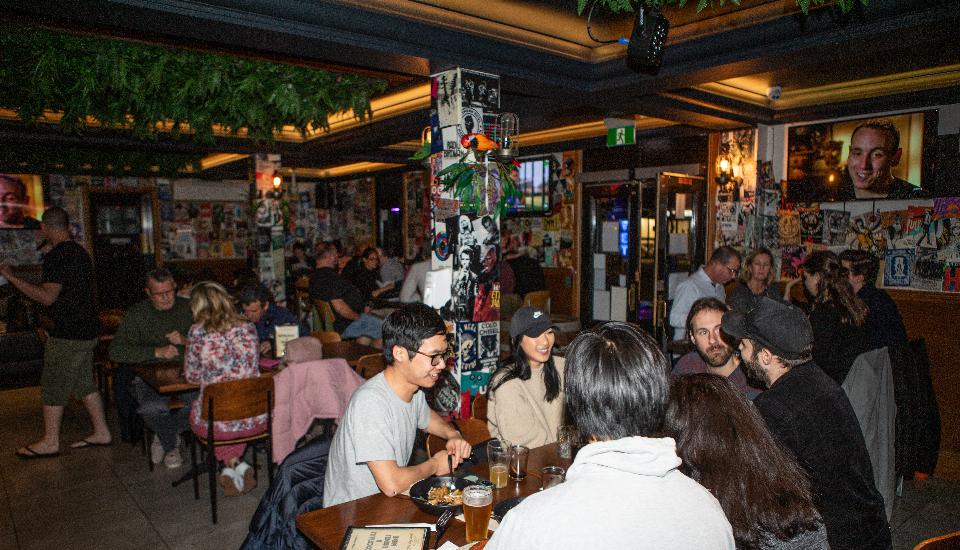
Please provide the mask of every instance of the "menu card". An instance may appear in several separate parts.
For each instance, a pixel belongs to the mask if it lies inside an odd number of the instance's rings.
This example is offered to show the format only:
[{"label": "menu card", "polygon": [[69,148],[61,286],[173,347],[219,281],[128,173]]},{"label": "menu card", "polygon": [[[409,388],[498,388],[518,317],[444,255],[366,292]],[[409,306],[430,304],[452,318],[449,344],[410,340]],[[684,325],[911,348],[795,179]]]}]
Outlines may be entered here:
[{"label": "menu card", "polygon": [[274,327],[275,331],[275,356],[279,359],[283,357],[285,352],[286,343],[299,337],[299,329],[298,325],[293,324],[289,325],[278,325]]},{"label": "menu card", "polygon": [[371,549],[410,550],[428,550],[430,529],[426,527],[357,527],[353,526],[348,528],[340,546],[340,550],[367,550]]}]

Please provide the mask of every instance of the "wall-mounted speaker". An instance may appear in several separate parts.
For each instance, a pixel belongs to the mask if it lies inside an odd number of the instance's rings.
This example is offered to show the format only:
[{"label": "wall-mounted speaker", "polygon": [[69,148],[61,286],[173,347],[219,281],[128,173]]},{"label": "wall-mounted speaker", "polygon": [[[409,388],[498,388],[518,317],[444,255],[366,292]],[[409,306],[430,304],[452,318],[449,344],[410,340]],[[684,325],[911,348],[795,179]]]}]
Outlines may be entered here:
[{"label": "wall-mounted speaker", "polygon": [[635,19],[633,31],[627,50],[627,66],[637,72],[654,75],[658,73],[661,66],[666,41],[670,24],[659,9],[642,6],[638,11]]}]

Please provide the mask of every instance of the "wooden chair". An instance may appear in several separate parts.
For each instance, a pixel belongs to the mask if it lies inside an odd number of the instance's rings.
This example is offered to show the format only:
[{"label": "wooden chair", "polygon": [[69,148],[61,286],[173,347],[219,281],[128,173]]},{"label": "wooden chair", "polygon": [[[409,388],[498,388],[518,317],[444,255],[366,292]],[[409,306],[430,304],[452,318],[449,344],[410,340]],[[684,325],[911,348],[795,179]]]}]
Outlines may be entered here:
[{"label": "wooden chair", "polygon": [[104,401],[104,408],[108,407],[110,403],[110,388],[114,370],[118,367],[109,358],[109,347],[124,315],[124,310],[116,308],[101,311],[98,315],[98,336],[97,345],[94,352],[94,367],[98,388]]},{"label": "wooden chair", "polygon": [[914,547],[914,550],[957,550],[960,546],[960,531],[955,531],[947,534],[931,538],[922,541]]},{"label": "wooden chair", "polygon": [[386,367],[385,356],[381,353],[376,353],[363,356],[358,359],[356,370],[359,375],[365,379],[369,379],[383,371]]},{"label": "wooden chair", "polygon": [[[453,424],[461,433],[466,441],[473,446],[477,445],[491,439],[486,420],[482,420],[475,418],[470,418],[457,421]],[[445,448],[447,440],[431,434],[426,438],[426,447],[428,456],[432,456],[437,452]]]},{"label": "wooden chair", "polygon": [[311,336],[320,340],[322,344],[337,342],[341,342],[341,338],[340,334],[334,331],[318,331],[311,334]]},{"label": "wooden chair", "polygon": [[473,397],[471,403],[471,417],[486,422],[488,418],[487,414],[488,402],[488,396],[485,394],[479,394],[479,393]]},{"label": "wooden chair", "polygon": [[[207,437],[202,437],[194,432],[191,447],[191,457],[193,468],[193,481],[195,498],[199,500],[199,487],[197,463],[197,442],[204,446],[207,459],[212,522],[217,524],[217,461],[214,450],[217,446],[252,443],[263,443],[269,456],[272,445],[272,417],[274,382],[271,376],[226,381],[207,385],[200,398],[201,402],[202,419],[207,423]],[[260,434],[232,439],[214,439],[214,424],[218,421],[239,420],[267,414],[266,430]],[[272,484],[273,474],[273,462],[268,458],[268,479]],[[255,474],[257,470],[256,449],[252,455]]]},{"label": "wooden chair", "polygon": [[334,331],[335,316],[330,302],[323,300],[314,300],[314,307],[316,315],[317,324],[314,325],[314,328],[320,331]]},{"label": "wooden chair", "polygon": [[541,309],[548,314],[550,313],[550,291],[548,290],[529,292],[524,296],[523,305]]}]

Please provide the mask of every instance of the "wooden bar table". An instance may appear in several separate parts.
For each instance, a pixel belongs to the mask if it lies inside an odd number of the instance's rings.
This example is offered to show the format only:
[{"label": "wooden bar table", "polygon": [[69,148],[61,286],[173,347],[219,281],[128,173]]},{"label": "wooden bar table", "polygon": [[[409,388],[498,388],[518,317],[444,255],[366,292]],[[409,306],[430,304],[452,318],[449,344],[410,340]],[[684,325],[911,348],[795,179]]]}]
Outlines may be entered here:
[{"label": "wooden bar table", "polygon": [[183,364],[181,360],[177,362],[169,362],[142,364],[133,366],[135,373],[156,391],[161,394],[166,394],[186,391],[197,390],[200,386],[188,382],[184,379],[183,372]]},{"label": "wooden bar table", "polygon": [[[136,373],[149,385],[161,394],[175,393],[200,389],[198,385],[187,382],[183,375],[183,362],[159,362],[146,364],[132,365]],[[374,347],[350,341],[323,344],[322,349],[324,359],[341,358],[347,361],[350,366],[355,369],[359,358],[366,355],[382,353],[382,351]],[[272,371],[263,370],[262,374],[273,375]]]},{"label": "wooden bar table", "polygon": [[[387,497],[381,493],[303,514],[297,517],[297,527],[306,537],[321,550],[338,550],[348,527],[355,526],[407,523],[436,523],[438,517],[421,511],[408,496]],[[570,461],[560,462],[557,455],[557,444],[551,444],[531,450],[528,462],[528,476],[520,482],[509,480],[505,488],[493,490],[494,505],[504,500],[518,496],[526,496],[538,492],[541,486],[540,468],[547,465],[568,465]],[[452,519],[442,541],[450,541],[459,546],[466,544],[466,527],[464,522]],[[488,477],[488,465],[481,465],[469,469],[481,477]]]},{"label": "wooden bar table", "polygon": [[374,354],[382,354],[382,350],[374,347],[358,343],[354,341],[342,341],[322,344],[322,354],[324,359],[340,358],[345,359],[352,368],[356,369],[358,360],[365,355]]}]

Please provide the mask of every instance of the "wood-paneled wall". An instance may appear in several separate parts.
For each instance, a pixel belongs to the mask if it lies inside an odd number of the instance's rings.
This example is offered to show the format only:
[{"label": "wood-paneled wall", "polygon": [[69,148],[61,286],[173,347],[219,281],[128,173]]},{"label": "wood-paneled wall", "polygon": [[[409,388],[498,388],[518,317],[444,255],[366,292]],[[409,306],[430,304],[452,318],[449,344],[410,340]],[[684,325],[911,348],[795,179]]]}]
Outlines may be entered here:
[{"label": "wood-paneled wall", "polygon": [[[956,367],[960,359],[960,340],[957,335],[960,330],[960,294],[950,294],[910,291],[887,290],[897,305],[905,324],[910,339],[925,338],[931,367],[932,380],[940,410],[942,426],[941,437],[941,464],[946,455],[953,457],[960,456],[960,380],[960,370]],[[950,465],[953,470],[957,465]]]}]

